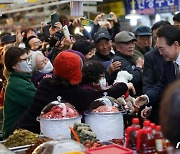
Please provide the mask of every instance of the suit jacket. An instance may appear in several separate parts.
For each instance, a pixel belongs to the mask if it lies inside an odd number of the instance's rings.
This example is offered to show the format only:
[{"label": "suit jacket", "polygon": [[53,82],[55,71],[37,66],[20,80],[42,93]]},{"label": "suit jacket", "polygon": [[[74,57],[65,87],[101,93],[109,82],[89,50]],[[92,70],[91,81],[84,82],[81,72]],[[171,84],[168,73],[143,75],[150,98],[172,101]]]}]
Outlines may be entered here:
[{"label": "suit jacket", "polygon": [[142,80],[143,86],[143,93],[145,93],[157,83],[160,79],[160,77],[163,71],[163,66],[165,62],[165,60],[163,56],[161,56],[157,48],[154,49],[144,55],[144,63],[143,76]]},{"label": "suit jacket", "polygon": [[161,76],[159,82],[155,85],[151,89],[146,92],[146,94],[149,98],[150,103],[153,107],[154,103],[155,103],[159,101],[166,87],[174,81],[176,80],[175,69],[174,65],[172,61],[168,62],[165,62],[164,66],[162,67],[164,68]]}]

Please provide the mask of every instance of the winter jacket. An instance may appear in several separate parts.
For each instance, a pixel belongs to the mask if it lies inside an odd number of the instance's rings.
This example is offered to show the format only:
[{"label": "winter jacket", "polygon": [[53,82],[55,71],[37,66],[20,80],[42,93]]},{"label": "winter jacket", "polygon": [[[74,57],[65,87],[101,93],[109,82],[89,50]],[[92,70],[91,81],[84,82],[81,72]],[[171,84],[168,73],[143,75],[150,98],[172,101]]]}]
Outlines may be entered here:
[{"label": "winter jacket", "polygon": [[3,123],[3,129],[2,127],[3,134],[3,138],[7,138],[9,136],[11,128],[13,125],[22,115],[27,109],[32,102],[33,98],[35,94],[36,90],[35,86],[33,84],[30,79],[31,77],[31,75],[26,74],[14,71],[12,72],[11,72],[8,80],[7,85],[5,92],[4,101]]},{"label": "winter jacket", "polygon": [[[52,82],[54,80],[51,78],[44,78],[40,83],[36,94],[33,102],[29,108],[24,114],[18,121],[13,128],[13,130],[17,128],[23,128],[31,131],[36,133],[40,133],[40,126],[38,121],[36,120],[45,106],[49,103],[53,101],[57,101],[57,96],[61,96],[62,100],[66,101],[73,105],[77,110],[80,113],[88,109],[90,104],[91,103],[96,99],[102,96],[104,91],[100,91],[86,90],[82,88],[78,85],[70,85],[66,88],[61,85],[57,85]],[[108,90],[107,91],[108,95],[117,98],[123,95],[127,90],[127,85],[123,83],[119,83],[119,84]]]}]

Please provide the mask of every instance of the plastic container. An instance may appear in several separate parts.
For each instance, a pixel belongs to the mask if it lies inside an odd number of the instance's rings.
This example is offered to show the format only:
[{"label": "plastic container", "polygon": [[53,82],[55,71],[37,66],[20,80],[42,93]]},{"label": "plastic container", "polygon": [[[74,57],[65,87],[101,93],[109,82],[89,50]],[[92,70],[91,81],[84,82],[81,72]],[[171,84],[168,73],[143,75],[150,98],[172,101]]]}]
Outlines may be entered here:
[{"label": "plastic container", "polygon": [[56,154],[83,154],[84,150],[85,152],[85,147],[81,144],[72,140],[63,140],[61,141],[52,141],[46,142],[38,146],[32,153],[33,154],[43,154],[41,153]]},{"label": "plastic container", "polygon": [[136,147],[137,153],[150,154],[157,154],[156,152],[155,139],[153,135],[152,134],[152,130],[150,129],[140,129],[138,132],[137,139],[137,143]]},{"label": "plastic container", "polygon": [[111,97],[103,97],[101,98],[96,100],[92,103],[90,107],[90,111],[85,113],[85,123],[89,124],[93,132],[96,133],[98,139],[102,141],[107,141],[114,138],[123,138],[124,134],[124,126],[123,115],[121,106],[118,105],[117,100]]},{"label": "plastic container", "polygon": [[151,129],[151,124],[149,120],[145,120],[143,123],[143,129]]},{"label": "plastic container", "polygon": [[86,154],[133,154],[133,151],[127,148],[121,147],[123,146],[115,145],[106,145],[108,146],[104,146],[96,148],[95,148],[85,151]]},{"label": "plastic container", "polygon": [[59,138],[60,137],[65,138],[69,138],[70,140],[71,136],[71,130],[70,132],[69,126],[73,127],[74,123],[81,123],[81,116],[78,117],[69,119],[60,119],[62,120],[54,119],[50,119],[52,120],[48,119],[40,118],[39,123],[40,121],[40,125],[41,133],[46,136],[55,140]]},{"label": "plastic container", "polygon": [[129,126],[126,130],[126,147],[132,149],[132,150],[136,150],[136,146],[137,136],[138,130],[140,129],[139,120],[138,118],[133,118],[132,122],[132,126]]},{"label": "plastic container", "polygon": [[164,143],[165,145],[165,140],[161,131],[161,126],[156,126],[155,140],[157,153],[160,154],[166,154],[167,153],[165,147]]},{"label": "plastic container", "polygon": [[152,130],[152,134],[155,135],[156,133],[156,127],[155,123],[151,123],[150,126]]},{"label": "plastic container", "polygon": [[54,101],[48,104],[42,111],[40,117],[37,118],[37,119],[40,123],[41,134],[42,133],[46,136],[51,138],[55,140],[59,138],[57,137],[69,138],[70,140],[71,136],[71,132],[69,128],[69,126],[73,126],[75,122],[76,123],[81,123],[81,117],[76,110],[72,105],[66,102],[63,102],[59,99],[58,101]]}]

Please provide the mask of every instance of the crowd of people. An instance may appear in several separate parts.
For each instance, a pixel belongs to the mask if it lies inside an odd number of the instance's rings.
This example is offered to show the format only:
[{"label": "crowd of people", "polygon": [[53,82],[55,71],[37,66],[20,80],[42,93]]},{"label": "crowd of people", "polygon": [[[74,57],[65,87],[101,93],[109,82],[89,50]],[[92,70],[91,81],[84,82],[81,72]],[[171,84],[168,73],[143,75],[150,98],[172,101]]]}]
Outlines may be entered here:
[{"label": "crowd of people", "polygon": [[[59,16],[59,21],[53,23],[51,20],[48,24],[41,27],[41,33],[37,34],[35,30],[30,28],[17,27],[16,35],[12,35],[7,32],[3,32],[0,37],[0,69],[1,85],[0,102],[3,109],[3,117],[2,136],[4,140],[17,128],[24,128],[36,133],[40,133],[40,129],[39,122],[36,121],[36,117],[39,116],[43,108],[49,103],[56,100],[58,96],[72,104],[81,114],[88,109],[91,103],[96,99],[103,96],[105,91],[110,96],[116,98],[131,96],[135,98],[131,105],[135,107],[134,113],[130,113],[126,118],[139,117],[140,120],[148,119],[157,124],[162,124],[163,131],[166,137],[171,140],[174,146],[180,137],[179,133],[169,133],[174,130],[178,131],[179,126],[178,123],[180,110],[178,109],[179,93],[179,81],[175,81],[180,78],[180,30],[179,26],[180,22],[180,12],[173,17],[174,24],[172,25],[167,21],[162,20],[156,23],[151,27],[144,25],[138,26],[134,32],[125,31],[121,31],[119,19],[113,12],[110,12],[111,18],[105,20],[105,13],[98,14],[94,20],[91,32],[86,31],[82,24],[83,18],[77,18],[71,23],[63,16]],[[115,83],[118,73],[122,71],[125,71],[132,75],[132,79],[127,82],[120,81]],[[64,29],[64,25],[68,26],[69,36]],[[75,33],[77,26],[80,31]],[[168,127],[169,122],[173,125]],[[124,74],[123,78],[127,78]],[[178,82],[173,84],[174,81]]]}]

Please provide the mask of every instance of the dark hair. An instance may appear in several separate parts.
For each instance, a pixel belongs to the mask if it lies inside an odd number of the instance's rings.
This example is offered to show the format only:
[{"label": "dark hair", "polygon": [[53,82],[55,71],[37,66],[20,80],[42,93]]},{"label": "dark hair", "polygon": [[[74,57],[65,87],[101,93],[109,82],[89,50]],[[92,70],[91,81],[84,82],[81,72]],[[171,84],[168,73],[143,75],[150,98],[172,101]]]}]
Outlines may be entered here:
[{"label": "dark hair", "polygon": [[8,71],[12,72],[14,69],[12,67],[18,63],[20,59],[20,56],[24,54],[24,53],[28,53],[28,50],[16,47],[10,47],[6,52],[4,58],[4,63]]},{"label": "dark hair", "polygon": [[170,25],[171,25],[169,21],[166,21],[163,20],[159,21],[153,24],[153,26],[151,28],[152,31],[161,27],[161,26]]},{"label": "dark hair", "polygon": [[31,28],[27,28],[21,31],[23,32],[20,33],[24,33],[23,40],[24,43],[26,43],[26,42],[28,38],[27,39],[27,34],[29,31],[33,31],[36,32],[35,29]]},{"label": "dark hair", "polygon": [[174,21],[180,22],[180,12],[176,14],[175,14],[173,18],[173,22]]},{"label": "dark hair", "polygon": [[55,74],[53,74],[53,76],[50,82],[55,86],[61,86],[63,88],[67,88],[73,85],[70,83],[68,83],[70,82],[66,80]]},{"label": "dark hair", "polygon": [[164,37],[166,41],[166,42],[170,47],[176,40],[180,45],[180,30],[178,30],[175,26],[171,25],[167,25],[162,27],[158,30],[157,35],[157,37]]},{"label": "dark hair", "polygon": [[88,61],[86,61],[83,67],[82,72],[82,83],[90,84],[94,83],[92,82],[98,83],[99,79],[100,79],[101,75],[105,74],[105,69],[101,62],[90,60]]},{"label": "dark hair", "polygon": [[77,40],[73,45],[72,49],[80,52],[84,55],[88,54],[90,51],[91,50],[96,47],[94,45],[94,44],[86,40]]},{"label": "dark hair", "polygon": [[32,31],[36,32],[35,29],[31,28],[27,28],[27,29],[22,30],[22,33],[24,33],[24,37],[27,37],[27,33],[30,31]]},{"label": "dark hair", "polygon": [[168,87],[165,92],[163,96],[163,98],[160,104],[161,105],[160,112],[160,123],[162,126],[162,131],[165,138],[169,139],[173,146],[176,147],[177,142],[179,142],[180,136],[180,122],[179,124],[180,118],[180,81],[177,80]]},{"label": "dark hair", "polygon": [[26,48],[31,49],[30,44],[29,46],[29,41],[34,38],[38,38],[35,36],[30,36],[30,38],[29,36],[25,42]]}]

